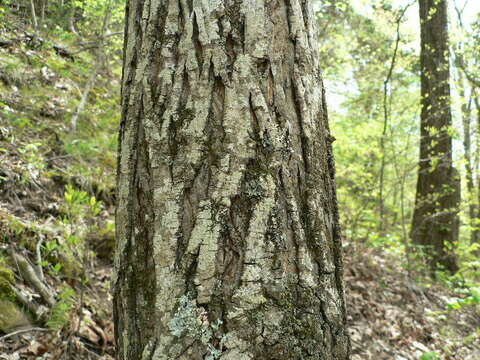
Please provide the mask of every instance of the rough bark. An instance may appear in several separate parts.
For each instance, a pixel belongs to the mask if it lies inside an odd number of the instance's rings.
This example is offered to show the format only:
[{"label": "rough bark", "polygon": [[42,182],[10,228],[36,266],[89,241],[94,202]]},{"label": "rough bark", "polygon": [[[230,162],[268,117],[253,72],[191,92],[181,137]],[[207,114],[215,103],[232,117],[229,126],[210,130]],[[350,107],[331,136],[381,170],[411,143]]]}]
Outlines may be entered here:
[{"label": "rough bark", "polygon": [[125,45],[118,178],[117,241],[113,287],[118,360],[171,359],[317,359],[334,360],[347,359],[349,351],[342,280],[342,257],[335,184],[335,169],[322,82],[317,55],[316,22],[310,0],[128,0],[127,5],[127,23]]},{"label": "rough bark", "polygon": [[447,0],[420,0],[421,46],[421,123],[420,158],[415,207],[413,218],[411,237],[414,244],[421,246],[426,254],[432,270],[442,268],[454,273],[458,268],[455,253],[455,245],[458,241],[459,221],[457,214],[460,195],[459,177],[452,163],[452,145],[451,128],[452,122],[450,100],[447,11]]}]

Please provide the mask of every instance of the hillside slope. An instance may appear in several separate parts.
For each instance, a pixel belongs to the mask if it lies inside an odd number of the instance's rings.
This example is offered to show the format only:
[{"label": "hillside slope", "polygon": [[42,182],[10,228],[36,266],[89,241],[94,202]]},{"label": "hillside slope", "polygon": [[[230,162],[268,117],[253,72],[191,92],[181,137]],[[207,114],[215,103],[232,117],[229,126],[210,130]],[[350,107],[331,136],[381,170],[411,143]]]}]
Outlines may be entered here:
[{"label": "hillside slope", "polygon": [[[113,61],[95,74],[93,86],[85,93],[92,80],[92,64],[95,54],[84,48],[85,38],[69,34],[61,29],[48,29],[35,33],[18,13],[9,10],[8,14],[3,13],[0,28],[0,330],[4,335],[0,340],[0,354],[14,354],[3,358],[96,359],[114,354],[109,285],[110,263],[114,239],[113,219],[115,150],[118,113],[119,65]],[[71,122],[76,116],[77,124]],[[83,96],[87,100],[81,105]]]}]

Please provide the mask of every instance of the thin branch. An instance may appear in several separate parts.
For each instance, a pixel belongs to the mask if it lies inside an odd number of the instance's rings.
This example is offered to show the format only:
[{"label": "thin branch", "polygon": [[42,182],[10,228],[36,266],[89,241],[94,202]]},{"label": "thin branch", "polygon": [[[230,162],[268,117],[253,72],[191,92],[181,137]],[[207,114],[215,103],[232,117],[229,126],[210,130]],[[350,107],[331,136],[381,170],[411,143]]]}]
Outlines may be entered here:
[{"label": "thin branch", "polygon": [[95,85],[96,79],[101,67],[101,50],[105,41],[105,37],[107,33],[108,28],[111,14],[112,1],[110,0],[107,5],[104,16],[102,26],[101,33],[100,37],[98,41],[99,43],[98,48],[95,55],[95,67],[91,75],[88,80],[80,101],[74,114],[71,120],[71,124],[72,130],[76,131],[77,124],[81,113],[82,113],[88,102],[88,97]]},{"label": "thin branch", "polygon": [[394,50],[388,72],[383,84],[384,91],[383,98],[384,121],[382,135],[380,140],[381,156],[382,156],[380,174],[380,184],[379,204],[380,220],[379,229],[382,233],[384,229],[384,182],[386,162],[385,159],[385,140],[387,133],[389,116],[388,111],[388,90],[395,66],[399,47],[401,39],[400,30],[400,26],[404,16],[409,7],[417,1],[415,0],[406,5],[401,11],[396,20],[396,37]]},{"label": "thin branch", "polygon": [[34,0],[30,0],[30,5],[32,18],[35,31],[39,30],[38,29],[38,23],[36,15]]},{"label": "thin branch", "polygon": [[43,244],[43,236],[41,235],[40,239],[37,243],[36,248],[37,264],[37,268],[38,270],[40,280],[43,282],[45,281],[44,273],[43,272],[42,259],[41,248]]},{"label": "thin branch", "polygon": [[49,332],[53,331],[51,329],[41,328],[30,328],[28,329],[24,329],[13,332],[0,337],[0,341],[2,341],[11,337],[25,333],[32,332]]},{"label": "thin branch", "polygon": [[45,322],[50,309],[43,305],[39,305],[37,304],[22,293],[22,291],[13,286],[10,286],[15,294],[16,300],[28,309],[35,317],[35,318],[41,322]]},{"label": "thin branch", "polygon": [[463,24],[462,19],[463,13],[469,1],[470,0],[466,0],[464,3],[463,7],[460,9],[457,5],[456,1],[455,0],[453,1],[455,10],[457,15],[457,17],[462,28],[463,28]]}]

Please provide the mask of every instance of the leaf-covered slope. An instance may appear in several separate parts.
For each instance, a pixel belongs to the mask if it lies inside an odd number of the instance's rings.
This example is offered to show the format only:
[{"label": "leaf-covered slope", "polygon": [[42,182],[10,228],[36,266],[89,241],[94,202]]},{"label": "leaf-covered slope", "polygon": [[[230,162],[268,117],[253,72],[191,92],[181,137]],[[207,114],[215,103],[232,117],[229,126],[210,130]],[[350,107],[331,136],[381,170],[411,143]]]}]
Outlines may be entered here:
[{"label": "leaf-covered slope", "polygon": [[[36,33],[25,19],[25,14],[11,6],[0,4],[0,290],[0,353],[17,354],[23,359],[45,358],[94,359],[112,354],[113,337],[109,293],[110,260],[114,239],[113,232],[114,173],[116,154],[116,129],[118,121],[119,60],[109,43],[102,56],[102,66],[95,66],[98,51],[84,45],[96,40],[92,34],[77,35],[57,26],[45,27]],[[76,127],[71,121],[77,116]],[[88,92],[89,80],[92,85]]]},{"label": "leaf-covered slope", "polygon": [[[349,320],[349,328],[353,351],[352,360],[480,360],[480,292],[478,302],[465,300],[472,296],[471,290],[462,291],[450,289],[444,285],[428,283],[421,285],[412,280],[405,269],[398,256],[360,245],[346,247],[346,270],[345,275]],[[414,280],[419,275],[412,272],[411,276]]]}]

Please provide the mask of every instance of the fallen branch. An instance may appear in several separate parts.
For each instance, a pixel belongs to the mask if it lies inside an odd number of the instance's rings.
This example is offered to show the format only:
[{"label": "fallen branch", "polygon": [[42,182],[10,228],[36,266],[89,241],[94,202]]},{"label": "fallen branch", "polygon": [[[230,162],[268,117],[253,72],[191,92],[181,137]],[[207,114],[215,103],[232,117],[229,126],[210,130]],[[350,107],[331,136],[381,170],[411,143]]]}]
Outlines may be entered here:
[{"label": "fallen branch", "polygon": [[0,48],[6,48],[10,47],[14,45],[14,42],[9,40],[4,40],[0,39]]},{"label": "fallen branch", "polygon": [[47,319],[47,315],[49,311],[49,310],[46,306],[42,305],[38,305],[32,301],[27,298],[20,290],[12,286],[12,291],[15,293],[16,299],[19,302],[33,314],[38,321],[45,322]]},{"label": "fallen branch", "polygon": [[41,248],[43,244],[43,234],[40,235],[40,239],[38,242],[36,246],[37,264],[37,266],[38,272],[40,276],[40,279],[43,283],[45,280],[44,274],[43,272],[42,261]]},{"label": "fallen branch", "polygon": [[48,305],[52,307],[56,303],[54,295],[52,293],[44,283],[40,280],[35,271],[26,258],[12,250],[10,254],[12,258],[16,264],[21,275],[23,279],[37,291]]},{"label": "fallen branch", "polygon": [[71,52],[65,48],[58,45],[54,45],[53,48],[55,50],[56,54],[64,58],[68,59],[73,62],[75,62],[75,58]]},{"label": "fallen branch", "polygon": [[0,337],[0,341],[2,341],[8,338],[25,333],[30,332],[36,331],[37,332],[49,332],[53,331],[51,329],[39,328],[30,328],[28,329],[24,329],[16,331]]},{"label": "fallen branch", "polygon": [[91,91],[94,87],[97,76],[97,68],[95,68],[95,69],[91,74],[87,82],[87,84],[82,94],[80,103],[79,103],[75,112],[71,120],[71,126],[73,130],[76,130],[77,125],[80,115],[86,106],[88,101],[88,96]]}]

